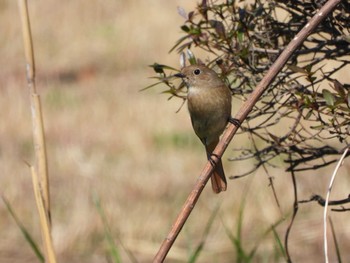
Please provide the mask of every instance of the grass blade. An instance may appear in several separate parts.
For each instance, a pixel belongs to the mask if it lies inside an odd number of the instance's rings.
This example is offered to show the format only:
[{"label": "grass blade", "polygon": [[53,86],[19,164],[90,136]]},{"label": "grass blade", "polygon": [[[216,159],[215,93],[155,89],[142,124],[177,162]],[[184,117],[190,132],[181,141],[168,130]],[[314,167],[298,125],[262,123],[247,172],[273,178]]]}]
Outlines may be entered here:
[{"label": "grass blade", "polygon": [[246,195],[244,197],[241,204],[238,217],[238,223],[236,231],[236,236],[233,235],[231,230],[224,224],[224,226],[226,234],[230,240],[234,247],[236,251],[236,258],[235,262],[250,262],[251,260],[251,256],[247,254],[244,250],[242,243],[242,231],[243,219],[245,203],[245,199]]},{"label": "grass blade", "polygon": [[221,205],[217,205],[211,215],[207,223],[203,234],[200,242],[194,251],[190,256],[190,257],[188,261],[190,263],[195,263],[198,258],[205,244],[206,240],[206,239],[208,236],[213,223],[215,218],[218,213],[220,206]]},{"label": "grass blade", "polygon": [[341,263],[342,262],[341,257],[339,246],[336,236],[336,232],[335,231],[333,222],[331,218],[329,216],[329,220],[331,228],[331,232],[333,237],[334,243],[336,250],[337,258],[337,262]]},{"label": "grass blade", "polygon": [[108,223],[107,218],[105,214],[105,212],[101,205],[100,200],[97,196],[96,194],[94,197],[94,202],[101,219],[103,224],[104,228],[105,237],[109,246],[109,253],[114,263],[121,263],[121,257],[118,249],[115,243],[111,233],[110,227]]},{"label": "grass blade", "polygon": [[45,261],[44,257],[39,247],[30,234],[24,226],[14,211],[11,205],[8,201],[4,196],[1,196],[2,199],[8,211],[12,217],[22,233],[26,241],[27,241],[37,257],[40,261],[40,262],[44,263]]}]

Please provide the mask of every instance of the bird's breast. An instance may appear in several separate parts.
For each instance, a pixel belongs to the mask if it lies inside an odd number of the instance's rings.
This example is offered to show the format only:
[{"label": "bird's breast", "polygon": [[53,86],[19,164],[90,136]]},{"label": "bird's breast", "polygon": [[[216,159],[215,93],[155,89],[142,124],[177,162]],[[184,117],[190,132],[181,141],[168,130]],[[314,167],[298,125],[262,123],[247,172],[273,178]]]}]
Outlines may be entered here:
[{"label": "bird's breast", "polygon": [[197,135],[202,141],[206,141],[217,140],[217,139],[224,129],[227,123],[227,121],[231,113],[231,98],[230,93],[227,93],[226,90],[219,88],[208,88],[190,87],[188,93],[188,106],[189,112],[191,117],[192,125]]}]

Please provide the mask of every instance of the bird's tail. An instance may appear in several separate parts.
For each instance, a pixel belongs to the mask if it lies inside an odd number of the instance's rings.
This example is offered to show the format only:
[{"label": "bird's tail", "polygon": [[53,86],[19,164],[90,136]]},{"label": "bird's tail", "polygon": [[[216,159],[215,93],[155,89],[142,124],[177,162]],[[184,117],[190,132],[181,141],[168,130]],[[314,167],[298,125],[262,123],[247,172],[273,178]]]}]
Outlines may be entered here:
[{"label": "bird's tail", "polygon": [[[221,159],[220,158],[215,168],[211,177],[212,188],[215,193],[219,193],[223,191],[226,191],[227,187],[227,183],[223,167]],[[218,140],[207,146],[206,145],[207,158],[210,159],[212,154],[212,153],[219,141],[220,140]]]}]

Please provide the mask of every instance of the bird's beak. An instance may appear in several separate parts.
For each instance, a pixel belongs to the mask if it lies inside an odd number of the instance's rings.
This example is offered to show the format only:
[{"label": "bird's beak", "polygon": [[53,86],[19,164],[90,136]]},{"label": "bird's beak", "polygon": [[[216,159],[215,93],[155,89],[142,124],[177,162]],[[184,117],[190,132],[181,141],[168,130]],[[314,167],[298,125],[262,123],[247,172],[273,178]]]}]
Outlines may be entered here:
[{"label": "bird's beak", "polygon": [[176,73],[178,74],[174,74],[174,76],[180,78],[184,78],[185,76],[185,75],[181,73]]}]

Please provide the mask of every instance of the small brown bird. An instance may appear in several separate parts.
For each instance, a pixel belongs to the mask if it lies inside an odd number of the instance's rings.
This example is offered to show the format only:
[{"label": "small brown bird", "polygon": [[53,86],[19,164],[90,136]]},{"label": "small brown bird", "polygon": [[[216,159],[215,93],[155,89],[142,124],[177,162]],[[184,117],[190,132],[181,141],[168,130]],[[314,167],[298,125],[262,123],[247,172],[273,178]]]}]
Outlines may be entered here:
[{"label": "small brown bird", "polygon": [[[219,138],[224,130],[231,115],[231,103],[232,95],[230,90],[214,71],[203,65],[190,65],[182,69],[180,73],[174,75],[180,77],[184,80],[188,88],[188,93],[187,97],[188,103],[188,108],[190,115],[193,128],[196,134],[205,146],[208,160],[219,141]],[[221,160],[219,160],[211,177],[212,188],[215,193],[219,193],[226,190],[227,184]]]}]

